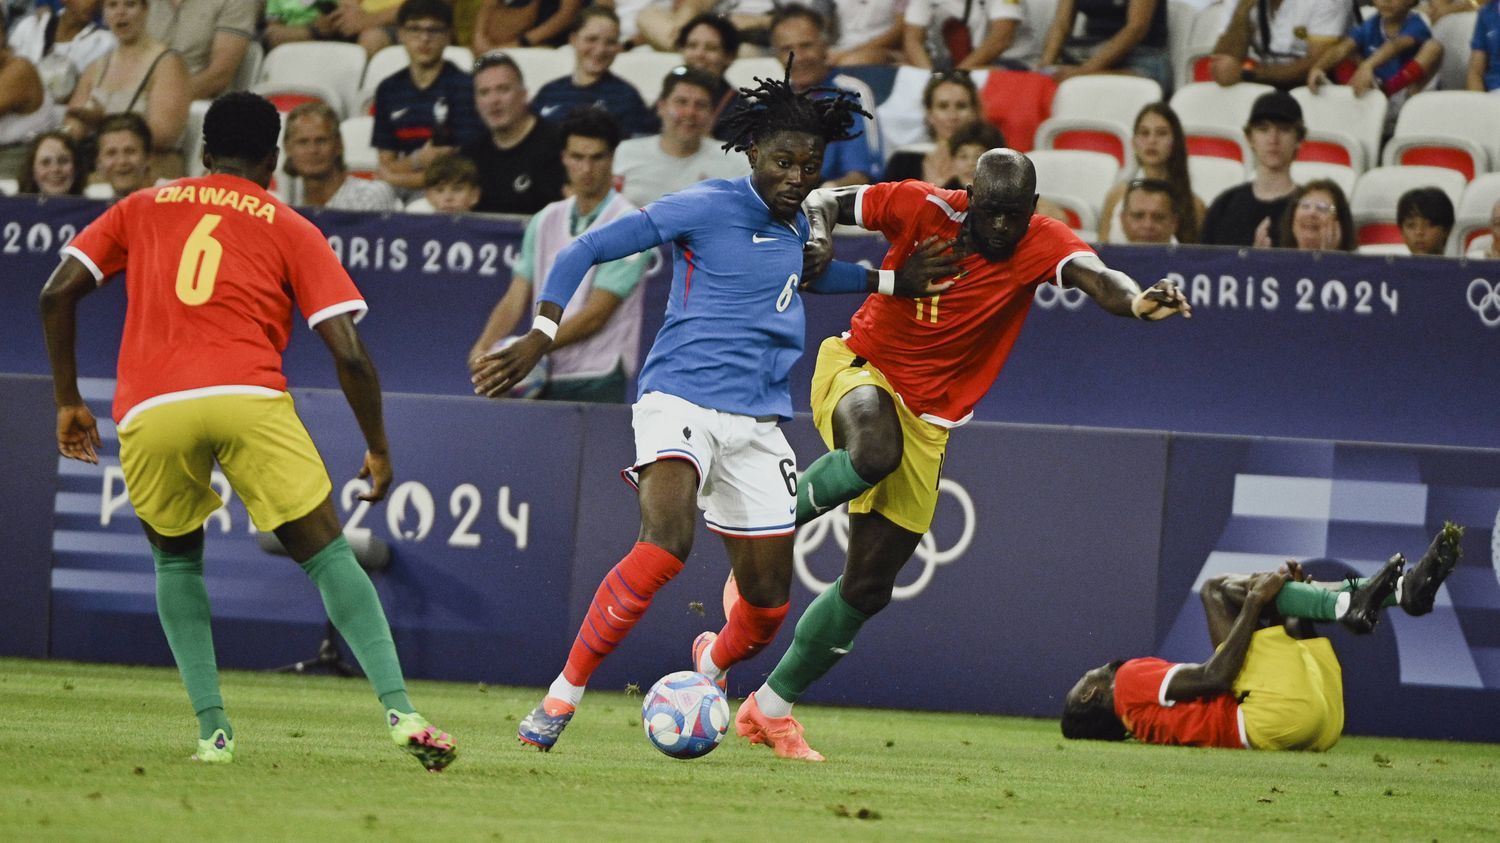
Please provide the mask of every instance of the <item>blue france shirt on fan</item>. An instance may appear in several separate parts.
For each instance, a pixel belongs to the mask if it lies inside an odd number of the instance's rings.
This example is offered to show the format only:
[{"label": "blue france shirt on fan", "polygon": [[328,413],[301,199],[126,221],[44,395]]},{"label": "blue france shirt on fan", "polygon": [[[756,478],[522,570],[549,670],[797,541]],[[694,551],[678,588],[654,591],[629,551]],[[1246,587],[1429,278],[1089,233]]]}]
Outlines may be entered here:
[{"label": "blue france shirt on fan", "polygon": [[789,372],[804,351],[805,317],[798,288],[809,227],[800,209],[794,221],[777,220],[746,176],[735,180],[710,180],[654,201],[640,211],[583,235],[561,251],[544,285],[541,299],[565,307],[590,267],[666,243],[673,244],[674,271],[665,320],[642,367],[638,394],[660,391],[711,409],[755,417],[792,418]]}]

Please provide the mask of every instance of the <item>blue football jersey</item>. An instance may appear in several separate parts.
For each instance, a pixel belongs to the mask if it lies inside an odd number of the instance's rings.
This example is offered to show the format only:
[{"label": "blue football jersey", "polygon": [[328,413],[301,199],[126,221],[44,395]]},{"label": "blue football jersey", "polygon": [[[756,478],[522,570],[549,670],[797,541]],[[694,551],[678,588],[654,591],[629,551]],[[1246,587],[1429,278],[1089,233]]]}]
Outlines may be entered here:
[{"label": "blue football jersey", "polygon": [[805,317],[798,287],[803,266],[803,248],[809,236],[808,219],[799,211],[793,222],[776,220],[747,177],[734,180],[710,180],[657,200],[642,209],[665,242],[673,245],[674,271],[665,320],[642,367],[638,392],[662,391],[711,409],[752,416],[792,417],[788,375],[804,349]]}]

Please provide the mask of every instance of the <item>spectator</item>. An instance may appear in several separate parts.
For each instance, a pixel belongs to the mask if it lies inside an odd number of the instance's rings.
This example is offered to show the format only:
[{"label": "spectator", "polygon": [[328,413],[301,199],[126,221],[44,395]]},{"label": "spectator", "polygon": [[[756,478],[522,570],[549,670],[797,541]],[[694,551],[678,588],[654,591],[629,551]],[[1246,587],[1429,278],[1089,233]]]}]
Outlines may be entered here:
[{"label": "spectator", "polygon": [[1401,231],[1403,240],[1411,254],[1441,256],[1446,254],[1446,247],[1455,222],[1455,209],[1446,192],[1436,187],[1410,189],[1400,197],[1397,204],[1397,221]]},{"label": "spectator", "polygon": [[452,215],[467,213],[473,210],[478,203],[480,195],[479,173],[473,162],[461,155],[455,155],[440,157],[431,163],[424,174],[424,198],[434,213]]},{"label": "spectator", "polygon": [[1205,205],[1193,192],[1187,164],[1188,159],[1183,128],[1178,117],[1166,102],[1158,102],[1143,107],[1136,117],[1132,137],[1132,147],[1135,158],[1135,168],[1126,179],[1112,187],[1105,197],[1098,234],[1101,241],[1113,243],[1126,242],[1121,221],[1124,195],[1129,184],[1136,178],[1142,178],[1164,181],[1172,186],[1173,204],[1179,211],[1175,236],[1178,243],[1198,243]]},{"label": "spectator", "polygon": [[[839,73],[828,64],[828,46],[825,20],[822,15],[808,7],[793,3],[780,6],[769,29],[772,46],[779,61],[785,65],[794,53],[797,61],[790,67],[790,84],[799,94],[815,87],[840,89],[857,95],[865,112],[874,115],[876,102],[872,89],[856,77]],[[863,134],[848,140],[829,143],[825,149],[822,174],[823,186],[830,187],[873,183],[882,176],[884,157],[877,128],[873,116],[863,118]]]},{"label": "spectator", "polygon": [[651,2],[639,11],[636,22],[639,32],[639,38],[656,49],[666,51],[679,39],[682,31],[688,28],[695,19],[710,13],[725,16],[746,41],[762,46],[767,45],[767,29],[772,23],[772,13],[785,5],[779,0],[673,0],[673,2]]},{"label": "spectator", "polygon": [[458,147],[480,136],[484,128],[476,114],[472,78],[443,57],[443,50],[448,46],[452,29],[452,9],[442,0],[405,0],[398,11],[399,37],[411,63],[380,82],[375,92],[372,144],[378,151],[379,177],[401,191],[421,190],[425,168],[436,158],[456,152]]},{"label": "spectator", "polygon": [[1306,131],[1300,106],[1292,96],[1282,91],[1274,91],[1258,97],[1252,106],[1245,132],[1251,151],[1255,170],[1254,180],[1225,191],[1213,200],[1205,216],[1201,242],[1211,245],[1272,246],[1279,244],[1279,229],[1275,223],[1287,210],[1296,187],[1289,170]]},{"label": "spectator", "polygon": [[1278,243],[1286,247],[1304,250],[1333,250],[1351,252],[1355,250],[1355,229],[1349,204],[1341,188],[1332,180],[1318,179],[1297,188],[1291,196],[1281,219]]},{"label": "spectator", "polygon": [[584,0],[482,0],[474,23],[473,50],[478,55],[494,49],[510,47],[559,46],[564,43],[577,22]]},{"label": "spectator", "polygon": [[211,99],[229,90],[257,28],[257,20],[263,6],[255,0],[152,0],[147,25],[151,37],[175,51],[185,63],[190,77],[188,100]]},{"label": "spectator", "polygon": [[[1422,17],[1412,13],[1417,0],[1381,0],[1375,5],[1380,13],[1355,24],[1339,42],[1323,53],[1307,77],[1306,85],[1314,92],[1332,74],[1333,81],[1350,86],[1357,97],[1376,87],[1390,98],[1425,81],[1441,61],[1443,46],[1435,39]],[[1363,59],[1357,62],[1352,58],[1356,53]]]},{"label": "spectator", "polygon": [[565,178],[558,152],[562,144],[554,125],[537,117],[528,107],[526,90],[520,69],[508,55],[498,51],[483,55],[476,61],[473,80],[477,112],[487,131],[462,148],[461,154],[475,163],[479,173],[480,197],[476,210],[491,213],[532,214],[561,197]]},{"label": "spectator", "polygon": [[98,133],[98,151],[95,167],[95,178],[107,184],[112,198],[120,198],[154,183],[150,173],[150,130],[143,118],[134,113],[122,113],[109,116],[103,122]]},{"label": "spectator", "polygon": [[730,132],[723,122],[723,118],[731,112],[739,96],[737,88],[729,83],[725,77],[725,72],[738,54],[741,41],[739,32],[727,18],[712,14],[703,14],[692,19],[680,30],[675,46],[687,67],[706,72],[714,78],[716,83],[712,93],[713,111],[713,136],[722,141],[730,140]]},{"label": "spectator", "polygon": [[52,130],[38,135],[28,147],[27,162],[18,179],[18,192],[24,194],[36,194],[46,196],[81,195],[87,174],[79,158],[76,146],[71,137],[62,131]]},{"label": "spectator", "polygon": [[40,76],[32,63],[18,55],[4,43],[0,43],[0,177],[11,177],[22,169],[26,144],[38,133],[56,127],[57,114],[48,97]]},{"label": "spectator", "polygon": [[268,0],[265,10],[266,25],[264,39],[268,50],[285,43],[315,40],[337,41],[357,43],[371,56],[393,43],[396,37],[396,19],[400,0]]},{"label": "spectator", "polygon": [[543,119],[559,121],[581,105],[598,105],[614,115],[628,136],[652,134],[658,129],[657,121],[632,85],[610,72],[610,67],[621,49],[619,20],[612,8],[594,4],[581,12],[578,25],[568,39],[575,52],[575,65],[571,75],[548,81],[535,95],[533,105]]},{"label": "spectator", "polygon": [[[152,155],[152,171],[159,178],[176,178],[185,171],[180,148],[191,98],[188,68],[178,54],[149,34],[148,0],[104,0],[104,19],[118,43],[117,48],[91,64],[79,81],[71,97],[65,127],[79,141],[91,136],[108,115],[124,113],[140,114],[151,131],[148,150]],[[158,6],[170,0],[157,0]]]},{"label": "spectator", "polygon": [[[470,370],[476,372],[479,361],[534,310],[542,285],[559,251],[578,236],[635,211],[636,207],[612,188],[612,157],[622,132],[606,111],[584,107],[560,123],[570,198],[549,204],[528,222],[510,286],[493,310],[482,333],[470,353]],[[550,377],[539,398],[560,400],[625,403],[629,378],[634,374],[639,353],[642,312],[640,280],[647,261],[639,254],[604,264],[590,271],[570,302],[549,353]]]},{"label": "spectator", "polygon": [[957,129],[982,118],[978,92],[966,71],[940,71],[932,75],[924,87],[922,95],[925,127],[933,145],[931,151],[924,153],[910,150],[894,152],[884,169],[884,181],[919,179],[934,185],[943,186],[956,178],[955,160],[949,148],[949,140]]},{"label": "spectator", "polygon": [[400,210],[401,204],[393,188],[383,181],[358,178],[350,175],[346,168],[338,117],[331,107],[319,100],[297,105],[286,118],[283,143],[286,160],[283,169],[291,178],[282,194],[285,201],[291,205],[358,211],[388,212]]},{"label": "spectator", "polygon": [[1270,12],[1268,0],[1234,0],[1225,3],[1225,17],[1210,63],[1213,80],[1225,87],[1243,81],[1253,81],[1287,89],[1303,84],[1322,53],[1334,45],[1351,25],[1351,4],[1345,0],[1303,0],[1283,2]]},{"label": "spectator", "polygon": [[1500,259],[1500,202],[1497,202],[1492,209],[1490,221],[1490,231],[1488,244],[1483,243],[1483,237],[1476,238],[1472,247],[1466,252],[1466,257],[1486,259]]},{"label": "spectator", "polygon": [[60,103],[67,102],[81,74],[89,65],[115,48],[116,40],[112,33],[96,21],[101,0],[63,0],[61,12],[44,5],[38,5],[33,13],[18,20],[10,31],[9,42],[12,49],[36,67],[53,101]]},{"label": "spectator", "polygon": [[1125,191],[1121,226],[1125,242],[1135,244],[1174,244],[1178,242],[1175,232],[1179,229],[1180,215],[1172,184],[1162,179],[1145,178],[1132,180]]},{"label": "spectator", "polygon": [[[954,176],[940,186],[949,189],[963,189],[972,185],[979,157],[988,150],[1005,146],[1006,142],[1001,130],[984,120],[975,120],[956,130],[949,138],[948,146],[953,165]],[[1039,199],[1037,203],[1038,212],[1050,216],[1055,215],[1041,210],[1044,204],[1050,206],[1054,204],[1045,199]]]},{"label": "spectator", "polygon": [[[1056,12],[1042,53],[1041,64],[1051,68],[1051,75],[1060,82],[1077,75],[1116,72],[1124,72],[1156,80],[1167,93],[1173,88],[1173,73],[1167,47],[1167,0],[1058,0]],[[1080,12],[1084,17],[1083,34],[1073,37],[1075,18]]]},{"label": "spectator", "polygon": [[906,64],[921,67],[976,69],[997,65],[1019,69],[1028,69],[1037,66],[1056,4],[1055,0],[991,0],[985,3],[966,0],[909,0],[903,15],[903,51]]},{"label": "spectator", "polygon": [[903,58],[904,3],[899,0],[831,0],[838,26],[838,34],[831,47],[829,62],[835,66],[876,65],[899,64]]},{"label": "spectator", "polygon": [[1467,89],[1475,91],[1491,91],[1500,90],[1500,0],[1492,0],[1479,8],[1470,45],[1471,50],[1467,76]]},{"label": "spectator", "polygon": [[726,153],[717,142],[706,142],[711,128],[713,77],[702,71],[684,67],[675,69],[665,77],[655,109],[662,122],[662,132],[658,135],[628,140],[620,144],[614,156],[614,174],[620,179],[619,186],[626,199],[638,207],[707,179],[733,179],[749,174],[749,165],[743,155]]}]

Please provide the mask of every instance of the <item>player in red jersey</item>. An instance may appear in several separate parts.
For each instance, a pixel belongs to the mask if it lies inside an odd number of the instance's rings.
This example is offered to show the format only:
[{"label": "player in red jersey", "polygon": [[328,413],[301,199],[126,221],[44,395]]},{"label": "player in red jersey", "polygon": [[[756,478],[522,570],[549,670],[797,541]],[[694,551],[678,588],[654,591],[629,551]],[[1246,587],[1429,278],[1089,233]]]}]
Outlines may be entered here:
[{"label": "player in red jersey", "polygon": [[738,733],[784,757],[823,760],[804,740],[790,710],[805,690],[851,650],[860,626],[889,603],[896,578],[931,524],[949,430],[970,420],[974,406],[996,379],[1021,329],[1036,287],[1047,282],[1080,288],[1111,313],[1151,320],[1190,314],[1189,305],[1170,281],[1162,281],[1143,293],[1129,275],[1110,269],[1063,224],[1035,214],[1036,178],[1030,159],[1015,150],[995,149],[980,157],[972,187],[953,191],[914,181],[816,191],[805,204],[812,227],[807,274],[813,278],[831,254],[830,232],[835,222],[882,232],[892,244],[882,264],[884,274],[915,257],[934,239],[953,242],[954,284],[939,295],[914,300],[872,295],[854,316],[848,334],[823,341],[811,387],[814,421],[831,451],[812,464],[797,481],[797,523],[804,523],[844,502],[851,504],[848,551],[843,575],[810,605],[797,624],[794,641],[765,684],[748,698],[735,719]]},{"label": "player in red jersey", "polygon": [[[1413,616],[1431,611],[1436,593],[1461,556],[1462,528],[1450,522],[1438,533],[1416,567],[1402,574],[1405,559],[1398,553],[1373,577],[1344,585],[1312,583],[1299,564],[1291,560],[1278,572],[1253,575],[1222,575],[1205,582],[1201,593],[1214,654],[1203,664],[1173,663],[1156,657],[1115,661],[1088,671],[1068,693],[1061,725],[1065,738],[1121,741],[1131,736],[1144,743],[1267,750],[1327,750],[1340,739],[1344,718],[1341,669],[1328,639],[1304,636],[1300,619],[1337,620],[1359,634],[1371,631],[1382,608],[1397,605]],[[1268,616],[1273,625],[1261,626]]]},{"label": "player in red jersey", "polygon": [[139,191],[116,203],[72,241],[41,294],[41,311],[54,380],[59,450],[66,457],[97,464],[98,426],[78,391],[75,355],[77,301],[121,271],[126,272],[127,306],[113,407],[127,489],[155,559],[158,613],[199,722],[198,761],[232,762],[235,738],[220,693],[202,565],[205,519],[223,504],[209,482],[216,461],[261,531],[272,531],[318,587],[328,612],[367,674],[384,708],[392,740],[434,771],[454,760],[454,741],[413,711],[392,639],[377,593],[340,531],[327,470],[293,407],[280,361],[291,331],[293,302],[328,346],[368,447],[359,477],[370,477],[369,502],[383,498],[392,480],[377,374],[353,326],[367,305],[317,228],[265,191],[278,160],[279,116],[268,100],[240,92],[216,99],[204,118],[204,162],[210,174]]}]

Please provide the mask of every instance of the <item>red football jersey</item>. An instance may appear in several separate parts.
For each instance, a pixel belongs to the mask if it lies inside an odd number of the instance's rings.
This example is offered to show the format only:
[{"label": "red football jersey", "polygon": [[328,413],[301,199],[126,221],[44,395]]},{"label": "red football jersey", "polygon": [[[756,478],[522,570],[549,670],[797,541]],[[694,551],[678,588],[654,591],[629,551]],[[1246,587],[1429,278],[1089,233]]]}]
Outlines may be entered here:
[{"label": "red football jersey", "polygon": [[113,416],[120,423],[140,403],[154,398],[168,400],[190,389],[195,395],[234,392],[283,391],[286,386],[281,357],[290,336],[293,296],[309,326],[341,313],[362,317],[367,305],[321,233],[308,220],[251,181],[217,173],[138,191],[119,201],[77,235],[63,251],[84,262],[101,285],[123,268],[126,275],[127,312],[119,356]]},{"label": "red football jersey", "polygon": [[[852,319],[848,347],[877,366],[911,409],[925,420],[947,427],[963,424],[998,376],[1021,330],[1037,285],[1057,278],[1069,258],[1095,253],[1064,224],[1043,216],[1033,216],[1028,231],[1009,260],[996,264],[975,253],[957,263],[964,277],[940,295],[918,299],[871,295]],[[931,236],[954,240],[967,216],[967,192],[941,189],[920,181],[910,180],[862,187],[856,199],[856,221],[864,228],[883,233],[891,244],[881,268],[896,269],[910,256],[918,243]]]},{"label": "red football jersey", "polygon": [[1147,743],[1230,748],[1249,748],[1238,703],[1232,695],[1226,694],[1201,699],[1172,701],[1165,698],[1166,688],[1176,670],[1184,666],[1157,658],[1140,658],[1127,661],[1117,669],[1114,686],[1114,709],[1137,740]]}]

